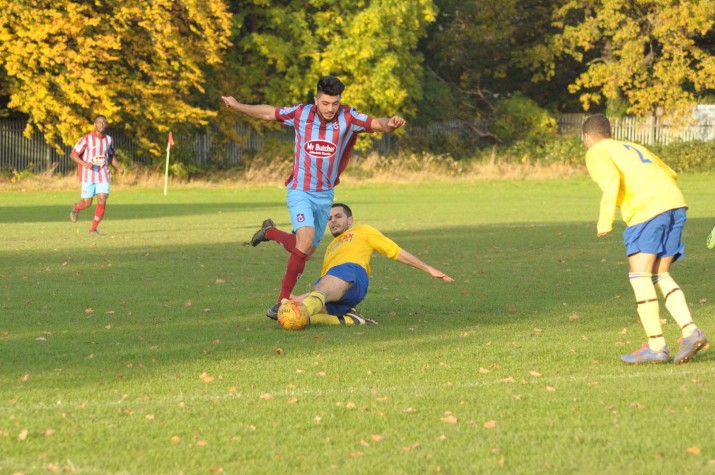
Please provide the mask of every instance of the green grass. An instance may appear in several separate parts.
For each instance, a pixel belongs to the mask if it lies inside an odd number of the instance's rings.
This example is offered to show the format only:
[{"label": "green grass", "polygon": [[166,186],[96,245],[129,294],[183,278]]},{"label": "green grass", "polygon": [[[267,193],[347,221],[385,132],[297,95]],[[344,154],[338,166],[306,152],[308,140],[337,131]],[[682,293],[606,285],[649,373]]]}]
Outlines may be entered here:
[{"label": "green grass", "polygon": [[[375,225],[407,249],[458,280],[450,285],[376,255],[370,293],[359,309],[381,324],[370,328],[313,327],[303,332],[285,332],[262,314],[276,296],[287,256],[277,245],[242,246],[268,215],[284,228],[288,221],[281,187],[177,189],[162,197],[161,190],[114,189],[102,225],[103,239],[90,239],[88,211],[73,225],[67,217],[78,192],[0,193],[0,473],[168,474],[221,473],[594,473],[715,472],[715,441],[712,436],[715,352],[704,350],[692,364],[627,368],[618,359],[644,342],[627,278],[620,229],[604,240],[594,237],[599,191],[584,177],[560,180],[392,185],[340,185],[335,197],[352,205],[357,221]],[[711,175],[681,177],[690,208],[685,235],[688,257],[672,271],[686,293],[696,322],[713,338],[714,255],[703,243],[713,224],[715,196]],[[664,330],[672,352],[676,351],[679,329],[663,310]],[[321,259],[314,259],[296,290],[305,290],[318,273]]]}]

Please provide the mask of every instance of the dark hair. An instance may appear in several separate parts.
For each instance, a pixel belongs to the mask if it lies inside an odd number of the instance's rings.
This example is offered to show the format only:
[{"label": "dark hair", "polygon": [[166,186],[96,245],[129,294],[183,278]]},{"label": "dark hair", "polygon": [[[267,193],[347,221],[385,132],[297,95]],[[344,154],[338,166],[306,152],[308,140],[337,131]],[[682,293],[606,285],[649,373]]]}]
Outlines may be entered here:
[{"label": "dark hair", "polygon": [[331,96],[340,96],[345,89],[345,85],[337,78],[333,76],[324,76],[318,81],[317,86],[317,95],[320,95],[322,93]]},{"label": "dark hair", "polygon": [[103,118],[105,122],[109,122],[108,121],[105,115],[100,114],[94,117],[93,123],[96,123],[97,120],[101,118]]},{"label": "dark hair", "polygon": [[347,217],[352,217],[352,212],[351,208],[347,205],[343,203],[334,203],[331,208],[337,207],[341,207]]},{"label": "dark hair", "polygon": [[609,119],[603,114],[598,113],[590,116],[584,121],[582,129],[583,133],[587,133],[590,135],[605,138],[611,138],[611,128]]}]

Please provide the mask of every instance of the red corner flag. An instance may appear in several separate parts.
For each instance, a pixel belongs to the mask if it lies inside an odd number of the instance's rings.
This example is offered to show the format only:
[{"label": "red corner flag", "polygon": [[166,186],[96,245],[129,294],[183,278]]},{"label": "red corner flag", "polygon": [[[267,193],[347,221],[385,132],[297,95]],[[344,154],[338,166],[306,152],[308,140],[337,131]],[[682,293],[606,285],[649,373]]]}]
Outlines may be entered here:
[{"label": "red corner flag", "polygon": [[168,137],[168,146],[174,146],[175,144],[173,137],[172,132],[169,132]]}]

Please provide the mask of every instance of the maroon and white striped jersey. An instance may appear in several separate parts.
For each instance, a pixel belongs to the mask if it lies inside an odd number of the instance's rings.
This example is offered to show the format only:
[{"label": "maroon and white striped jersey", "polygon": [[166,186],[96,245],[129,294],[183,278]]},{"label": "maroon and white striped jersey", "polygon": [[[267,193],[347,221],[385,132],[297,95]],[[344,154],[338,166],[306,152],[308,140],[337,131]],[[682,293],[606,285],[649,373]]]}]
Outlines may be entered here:
[{"label": "maroon and white striped jersey", "polygon": [[110,178],[110,170],[109,166],[115,154],[114,143],[112,137],[106,134],[102,136],[94,132],[82,136],[72,150],[77,153],[83,161],[94,164],[91,168],[79,167],[79,171],[81,182],[86,183],[100,183],[109,182]]}]

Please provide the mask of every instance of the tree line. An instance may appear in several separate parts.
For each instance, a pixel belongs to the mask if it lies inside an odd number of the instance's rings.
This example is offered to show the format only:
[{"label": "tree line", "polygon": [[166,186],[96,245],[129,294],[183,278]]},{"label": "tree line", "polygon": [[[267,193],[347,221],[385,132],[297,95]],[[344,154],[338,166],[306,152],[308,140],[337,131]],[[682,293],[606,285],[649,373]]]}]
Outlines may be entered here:
[{"label": "tree line", "polygon": [[52,143],[73,143],[97,113],[105,114],[113,125],[132,135],[143,149],[159,158],[168,131],[186,132],[211,125],[220,129],[227,140],[239,140],[233,126],[246,118],[221,109],[219,97],[229,93],[243,102],[288,105],[310,100],[318,78],[329,73],[338,76],[348,85],[342,101],[374,116],[404,115],[415,125],[458,120],[488,142],[498,144],[553,130],[555,112],[603,111],[615,116],[681,115],[697,102],[715,103],[715,3],[711,0],[319,0],[202,0],[110,1],[55,0],[0,0],[0,114],[28,118],[27,135],[38,130]]}]

